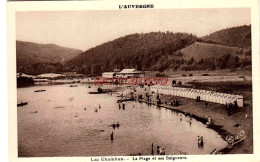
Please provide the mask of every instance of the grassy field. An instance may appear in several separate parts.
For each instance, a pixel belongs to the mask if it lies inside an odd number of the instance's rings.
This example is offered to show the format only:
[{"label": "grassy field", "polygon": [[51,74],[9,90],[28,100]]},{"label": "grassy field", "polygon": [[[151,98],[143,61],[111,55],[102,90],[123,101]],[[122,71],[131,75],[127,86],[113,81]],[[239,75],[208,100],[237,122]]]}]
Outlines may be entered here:
[{"label": "grassy field", "polygon": [[193,44],[181,50],[181,51],[184,55],[185,59],[187,60],[193,57],[196,60],[200,60],[198,59],[203,58],[215,57],[217,58],[222,56],[225,54],[229,54],[232,56],[234,56],[240,53],[242,54],[244,50],[243,48],[233,47],[229,47],[229,46],[213,44],[198,42],[197,42]]},{"label": "grassy field", "polygon": [[[208,74],[210,76],[239,76],[243,75],[245,76],[252,77],[252,71],[241,70],[239,69],[235,70],[225,69],[220,69],[222,70],[217,70],[211,71],[205,70],[187,71],[171,71],[173,70],[164,71],[163,74],[167,75],[169,77],[176,77],[184,75],[189,76],[189,74],[192,74],[194,76],[202,76],[204,74]],[[145,71],[145,75],[146,77],[157,76],[155,75],[161,72],[156,71],[150,72],[152,71]]]}]

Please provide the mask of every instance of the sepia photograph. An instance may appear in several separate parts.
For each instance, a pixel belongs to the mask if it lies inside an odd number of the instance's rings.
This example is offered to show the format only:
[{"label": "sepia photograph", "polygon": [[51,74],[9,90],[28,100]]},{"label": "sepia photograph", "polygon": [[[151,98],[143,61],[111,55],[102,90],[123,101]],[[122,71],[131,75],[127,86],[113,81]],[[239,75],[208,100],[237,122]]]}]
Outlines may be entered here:
[{"label": "sepia photograph", "polygon": [[[119,161],[130,160],[121,157],[184,155],[178,159],[186,159],[185,155],[253,154],[254,150],[253,135],[253,106],[252,43],[251,8],[195,8],[143,9],[126,9],[120,4],[118,10],[66,10],[15,11],[15,55],[16,87],[17,105],[16,109],[17,123],[17,152],[18,158],[36,157],[103,157],[103,161]],[[105,156],[115,156],[111,159],[106,159]],[[92,162],[100,159],[91,158]]]}]

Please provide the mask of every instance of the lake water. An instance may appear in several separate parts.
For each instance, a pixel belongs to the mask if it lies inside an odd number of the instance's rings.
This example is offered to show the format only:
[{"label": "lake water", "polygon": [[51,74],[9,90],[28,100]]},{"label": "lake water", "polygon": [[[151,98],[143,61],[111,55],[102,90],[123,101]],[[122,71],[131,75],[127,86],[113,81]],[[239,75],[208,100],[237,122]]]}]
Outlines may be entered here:
[{"label": "lake water", "polygon": [[[154,150],[156,155],[156,146],[158,145],[165,148],[166,154],[171,155],[187,154],[191,155],[196,154],[208,154],[214,149],[220,149],[226,146],[227,143],[214,131],[194,119],[189,123],[189,118],[182,115],[182,122],[180,119],[180,114],[170,110],[153,106],[149,107],[146,103],[132,102],[126,102],[126,109],[119,109],[116,95],[100,94],[89,94],[88,91],[96,91],[97,87],[88,88],[88,85],[79,84],[78,87],[69,87],[69,85],[34,86],[23,88],[18,88],[18,103],[23,102],[29,102],[27,106],[17,107],[18,111],[18,146],[19,156],[31,156],[35,157],[52,156],[86,156],[135,155],[139,153],[143,155],[151,155],[151,144],[154,143]],[[204,137],[204,147],[198,149],[197,138],[199,135]],[[121,127],[114,129],[111,125],[115,122],[119,122]],[[34,91],[40,89],[45,89],[45,92],[34,93]],[[113,130],[114,140],[110,141],[110,135]],[[99,112],[94,112],[96,107]],[[98,104],[102,106],[98,110]]]}]

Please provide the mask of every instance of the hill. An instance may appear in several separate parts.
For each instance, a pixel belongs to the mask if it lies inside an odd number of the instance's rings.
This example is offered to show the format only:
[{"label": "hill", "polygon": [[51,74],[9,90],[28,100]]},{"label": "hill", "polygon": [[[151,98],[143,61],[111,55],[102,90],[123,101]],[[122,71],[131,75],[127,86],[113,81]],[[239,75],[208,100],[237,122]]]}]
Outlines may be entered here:
[{"label": "hill", "polygon": [[181,52],[185,61],[184,62],[180,68],[182,70],[206,70],[227,69],[231,69],[240,68],[250,70],[251,68],[251,49],[249,48],[245,48],[233,47],[222,45],[207,43],[201,42],[197,42],[187,47],[180,50],[180,54]]},{"label": "hill", "polygon": [[111,71],[114,69],[135,68],[138,70],[153,71],[158,71],[162,72],[166,70],[205,70],[228,69],[246,69],[251,70],[251,26],[243,26],[230,28],[221,30],[200,38],[198,38],[194,35],[185,33],[159,32],[154,32],[142,34],[131,34],[99,45],[84,52],[51,44],[46,45],[26,42],[17,41],[17,71],[32,74],[37,74],[51,72],[78,71],[78,73],[90,75],[101,75],[102,72]]},{"label": "hill", "polygon": [[67,61],[75,57],[83,51],[80,50],[63,47],[57,45],[51,44],[40,44],[28,42],[20,41],[16,41],[16,54],[17,68],[17,72],[29,73],[34,74],[46,72],[53,72],[58,71],[57,66],[61,66]]},{"label": "hill", "polygon": [[222,57],[226,54],[230,54],[232,56],[236,56],[236,55],[241,57],[245,56],[242,54],[246,52],[246,49],[242,48],[226,46],[224,45],[212,44],[200,42],[195,42],[195,43],[187,47],[180,50],[184,55],[185,59],[188,60],[192,58],[192,57],[196,60],[200,59],[201,58],[207,58],[214,57],[218,58]]},{"label": "hill", "polygon": [[160,32],[151,32],[153,33],[140,34],[136,34],[128,35],[106,43],[100,45],[94,48],[88,50],[78,56],[74,59],[70,60],[68,65],[74,70],[78,71],[79,73],[90,74],[102,74],[102,67],[104,71],[110,71],[115,68],[136,68],[139,70],[157,70],[162,71],[168,68],[171,63],[169,61],[165,60],[166,56],[174,56],[179,57],[177,51],[188,46],[192,44],[196,41],[197,37],[191,34],[184,33]]},{"label": "hill", "polygon": [[199,40],[203,42],[213,43],[215,44],[219,44],[236,47],[249,48],[251,47],[251,25],[247,26],[248,25],[243,25],[245,26],[234,27],[221,30],[218,31],[203,37],[200,39]]},{"label": "hill", "polygon": [[123,69],[124,68],[136,68],[139,70],[153,71],[176,70],[205,70],[228,69],[234,69],[239,68],[251,70],[251,26],[240,26],[221,30],[204,37],[198,38],[194,35],[185,33],[159,32],[155,32],[143,34],[136,34],[128,35],[100,45],[84,52],[68,62],[69,69],[85,74],[99,75],[103,72],[110,71],[115,68]]}]

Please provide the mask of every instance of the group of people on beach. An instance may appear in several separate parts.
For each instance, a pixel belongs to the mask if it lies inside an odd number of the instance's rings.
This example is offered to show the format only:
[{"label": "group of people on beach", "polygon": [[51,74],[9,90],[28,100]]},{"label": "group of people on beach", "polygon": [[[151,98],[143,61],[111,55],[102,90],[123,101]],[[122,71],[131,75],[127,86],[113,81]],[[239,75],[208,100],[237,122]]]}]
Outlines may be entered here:
[{"label": "group of people on beach", "polygon": [[200,102],[201,101],[200,96],[197,96],[196,98],[196,102]]},{"label": "group of people on beach", "polygon": [[174,99],[176,100],[171,101],[170,105],[173,106],[179,106],[179,102],[178,99]]},{"label": "group of people on beach", "polygon": [[234,101],[233,105],[232,103],[226,104],[226,109],[228,113],[228,116],[232,115],[233,113],[238,112],[238,107],[239,109],[237,102],[238,101]]}]

